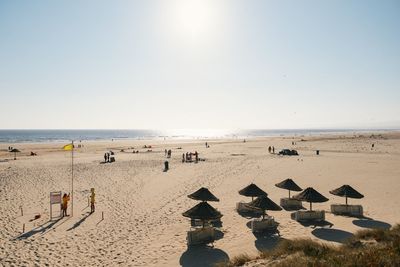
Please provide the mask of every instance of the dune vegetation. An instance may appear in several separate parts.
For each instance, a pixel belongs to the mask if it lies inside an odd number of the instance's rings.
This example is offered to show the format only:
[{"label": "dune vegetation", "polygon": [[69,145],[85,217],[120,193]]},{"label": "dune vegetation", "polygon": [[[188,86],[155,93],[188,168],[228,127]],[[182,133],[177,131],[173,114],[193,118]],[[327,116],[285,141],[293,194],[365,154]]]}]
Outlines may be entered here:
[{"label": "dune vegetation", "polygon": [[228,262],[216,264],[218,267],[249,266],[276,266],[280,267],[299,266],[391,266],[400,266],[400,225],[398,224],[390,229],[385,230],[381,229],[365,230],[361,230],[355,233],[353,237],[340,246],[336,246],[308,239],[282,240],[273,250],[262,252],[256,257],[250,257],[245,254],[234,257]]}]

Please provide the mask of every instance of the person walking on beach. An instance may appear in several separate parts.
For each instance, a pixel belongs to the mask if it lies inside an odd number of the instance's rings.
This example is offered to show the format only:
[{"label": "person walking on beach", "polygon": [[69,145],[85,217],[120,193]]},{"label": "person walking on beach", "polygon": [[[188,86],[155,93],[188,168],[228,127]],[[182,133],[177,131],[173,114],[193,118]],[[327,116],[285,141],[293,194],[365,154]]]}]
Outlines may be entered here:
[{"label": "person walking on beach", "polygon": [[107,153],[105,153],[104,156],[104,161],[106,164],[107,160]]},{"label": "person walking on beach", "polygon": [[208,147],[208,143],[206,141],[205,145],[207,149]]},{"label": "person walking on beach", "polygon": [[268,147],[268,152],[271,153],[271,146]]},{"label": "person walking on beach", "polygon": [[94,188],[91,188],[90,202],[91,206],[91,210],[90,214],[91,213],[95,212],[95,195]]},{"label": "person walking on beach", "polygon": [[272,153],[275,154],[275,149],[273,145],[272,149]]},{"label": "person walking on beach", "polygon": [[67,195],[65,192],[62,198],[62,217],[67,216],[68,216],[67,211],[68,206],[68,202],[70,199],[70,194]]},{"label": "person walking on beach", "polygon": [[165,156],[167,156],[167,149],[165,149]]},{"label": "person walking on beach", "polygon": [[182,156],[182,163],[186,162],[185,161],[185,153],[183,153]]}]

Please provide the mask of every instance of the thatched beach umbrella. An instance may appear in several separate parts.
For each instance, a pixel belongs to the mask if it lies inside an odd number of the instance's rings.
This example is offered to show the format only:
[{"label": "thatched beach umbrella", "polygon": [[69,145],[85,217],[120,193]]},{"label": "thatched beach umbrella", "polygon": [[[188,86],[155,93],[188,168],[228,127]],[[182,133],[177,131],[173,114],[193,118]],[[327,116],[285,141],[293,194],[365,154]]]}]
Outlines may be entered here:
[{"label": "thatched beach umbrella", "polygon": [[292,179],[289,178],[279,183],[275,184],[276,187],[288,190],[289,192],[289,200],[290,198],[290,191],[302,191],[302,187],[301,189]]},{"label": "thatched beach umbrella", "polygon": [[347,198],[346,199],[346,206],[348,203],[347,197],[352,198],[360,199],[364,197],[364,195],[363,195],[349,185],[344,185],[340,187],[329,192],[331,193],[331,194],[343,197]]},{"label": "thatched beach umbrella", "polygon": [[247,186],[241,190],[239,192],[240,195],[249,196],[247,197],[252,197],[252,202],[254,198],[254,197],[258,197],[263,195],[267,196],[268,194],[253,183],[251,183],[251,184]]},{"label": "thatched beach umbrella", "polygon": [[312,209],[312,203],[319,203],[328,201],[329,199],[324,196],[311,187],[309,187],[299,194],[293,197],[293,198],[301,201],[305,201],[310,203],[310,212]]},{"label": "thatched beach umbrella", "polygon": [[14,160],[16,160],[16,153],[22,152],[21,151],[15,148],[14,148],[11,150],[9,151],[14,153]]},{"label": "thatched beach umbrella", "polygon": [[261,209],[263,212],[263,220],[265,217],[266,210],[280,211],[282,208],[266,196],[264,195],[256,198],[256,199],[248,204],[252,206]]},{"label": "thatched beach umbrella", "polygon": [[220,219],[223,215],[209,204],[206,202],[200,202],[200,203],[183,213],[181,214],[185,217],[187,217],[193,219],[198,219],[202,221],[203,223],[203,228],[204,226],[204,221],[209,220],[215,220]]},{"label": "thatched beach umbrella", "polygon": [[187,196],[190,198],[195,200],[206,201],[214,201],[218,202],[219,200],[216,196],[211,193],[207,188],[203,187],[201,188],[195,192]]}]

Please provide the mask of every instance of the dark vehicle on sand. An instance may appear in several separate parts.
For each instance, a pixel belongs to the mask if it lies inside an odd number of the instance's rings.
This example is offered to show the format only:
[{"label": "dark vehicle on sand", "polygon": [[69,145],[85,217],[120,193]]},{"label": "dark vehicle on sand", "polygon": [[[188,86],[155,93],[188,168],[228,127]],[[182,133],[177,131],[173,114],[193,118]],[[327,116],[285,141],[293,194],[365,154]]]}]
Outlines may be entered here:
[{"label": "dark vehicle on sand", "polygon": [[299,155],[297,151],[296,150],[284,149],[282,150],[277,154],[281,155],[296,156],[298,156]]}]

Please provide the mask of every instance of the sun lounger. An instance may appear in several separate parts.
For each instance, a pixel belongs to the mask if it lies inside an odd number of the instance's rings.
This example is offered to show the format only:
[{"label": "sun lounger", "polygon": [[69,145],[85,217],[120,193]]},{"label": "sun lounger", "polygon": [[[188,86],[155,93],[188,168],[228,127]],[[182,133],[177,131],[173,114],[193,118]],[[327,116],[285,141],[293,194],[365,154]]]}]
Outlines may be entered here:
[{"label": "sun lounger", "polygon": [[331,207],[331,211],[333,214],[342,215],[359,216],[363,216],[363,207],[360,205],[354,205],[336,204],[332,204]]},{"label": "sun lounger", "polygon": [[262,211],[259,209],[248,204],[249,203],[242,202],[238,202],[236,205],[236,210],[239,212],[245,212],[258,213],[262,214]]},{"label": "sun lounger", "polygon": [[321,221],[325,220],[325,211],[321,210],[322,211],[297,211],[293,213],[292,214],[292,219],[296,220],[297,221]]},{"label": "sun lounger", "polygon": [[276,222],[273,217],[269,216],[262,219],[253,219],[251,222],[251,228],[253,233],[259,232],[272,231],[276,231],[279,224],[279,223]]},{"label": "sun lounger", "polygon": [[187,232],[187,244],[188,246],[195,245],[206,244],[213,243],[215,240],[215,232],[213,227],[203,227],[205,228],[200,228],[193,230]]},{"label": "sun lounger", "polygon": [[285,207],[283,208],[296,209],[301,209],[302,207],[302,202],[296,199],[290,198],[281,198],[280,201],[280,206]]}]

